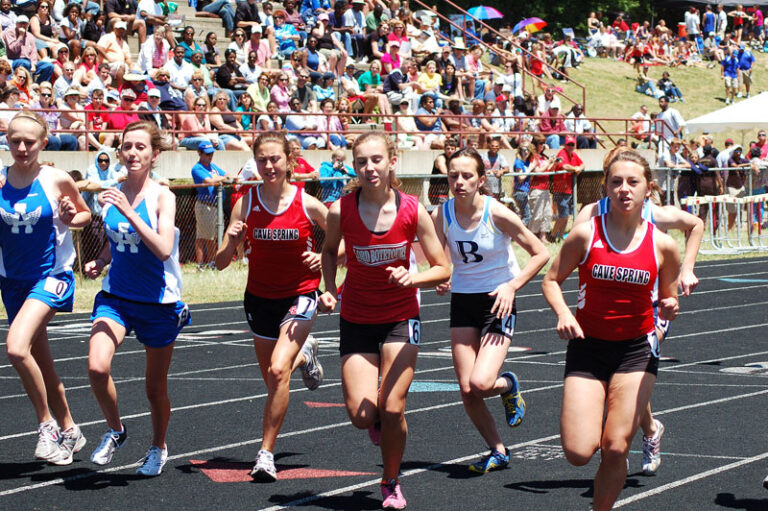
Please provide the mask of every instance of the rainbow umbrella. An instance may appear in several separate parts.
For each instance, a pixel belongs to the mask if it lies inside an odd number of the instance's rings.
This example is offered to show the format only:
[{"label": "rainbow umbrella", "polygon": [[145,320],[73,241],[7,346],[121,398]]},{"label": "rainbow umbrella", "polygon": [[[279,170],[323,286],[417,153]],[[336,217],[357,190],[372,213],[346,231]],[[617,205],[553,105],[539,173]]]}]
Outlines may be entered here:
[{"label": "rainbow umbrella", "polygon": [[535,17],[531,17],[523,20],[516,24],[512,31],[513,33],[517,33],[523,30],[529,33],[533,33],[538,31],[547,26],[547,23],[539,18]]},{"label": "rainbow umbrella", "polygon": [[490,19],[498,19],[503,18],[503,14],[496,9],[488,6],[484,6],[480,6],[472,7],[467,10],[468,13],[477,19],[481,20]]}]

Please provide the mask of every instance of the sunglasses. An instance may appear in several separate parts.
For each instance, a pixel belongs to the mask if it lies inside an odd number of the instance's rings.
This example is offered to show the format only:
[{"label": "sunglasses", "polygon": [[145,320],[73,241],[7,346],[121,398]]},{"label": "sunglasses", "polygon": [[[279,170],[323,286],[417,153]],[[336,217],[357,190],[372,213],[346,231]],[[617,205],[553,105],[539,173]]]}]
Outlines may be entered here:
[{"label": "sunglasses", "polygon": [[235,37],[244,37],[244,33],[237,33],[236,32]]},{"label": "sunglasses", "polygon": [[204,104],[200,103],[202,104],[197,104],[194,106],[199,107],[205,107],[208,105]]},{"label": "sunglasses", "polygon": [[97,161],[99,162],[97,163],[109,163],[109,160],[107,159],[103,159],[99,158]]},{"label": "sunglasses", "polygon": [[41,97],[51,97],[51,93],[40,93]]}]

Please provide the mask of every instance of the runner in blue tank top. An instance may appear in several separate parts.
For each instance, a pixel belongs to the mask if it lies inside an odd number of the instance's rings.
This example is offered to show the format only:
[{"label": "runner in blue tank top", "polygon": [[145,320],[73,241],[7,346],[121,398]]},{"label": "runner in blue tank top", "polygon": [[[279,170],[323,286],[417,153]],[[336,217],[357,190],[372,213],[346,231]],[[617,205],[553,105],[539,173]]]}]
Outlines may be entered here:
[{"label": "runner in blue tank top", "polygon": [[10,326],[6,342],[9,360],[18,373],[36,412],[39,425],[35,457],[63,466],[72,462],[72,455],[85,445],[86,440],[73,421],[65,395],[65,390],[54,368],[47,337],[47,325],[57,311],[72,311],[75,282],[71,266],[76,257],[69,228],[87,226],[91,216],[72,179],[64,171],[38,164],[38,157],[47,140],[48,124],[36,114],[21,111],[9,123],[7,136],[14,163],[0,172],[0,287]]},{"label": "runner in blue tank top", "polygon": [[[689,296],[700,282],[694,273],[694,267],[704,231],[703,221],[694,215],[674,206],[658,206],[648,199],[643,204],[642,218],[652,223],[663,232],[675,229],[683,232],[686,237],[685,252],[680,271],[678,282],[683,296]],[[639,425],[643,433],[643,454],[641,466],[644,475],[652,475],[656,473],[661,463],[661,455],[660,442],[665,430],[664,425],[653,417],[650,401]],[[574,226],[589,221],[592,217],[606,215],[610,210],[610,198],[604,197],[597,202],[584,206],[577,216]],[[670,322],[656,316],[657,335],[660,343],[669,335]],[[617,152],[631,150],[625,147],[617,147],[606,156],[605,161],[610,161]],[[607,171],[604,161],[604,173]]]},{"label": "runner in blue tank top", "polygon": [[166,434],[170,417],[170,404],[167,388],[167,378],[175,340],[182,327],[190,323],[189,309],[181,300],[181,274],[178,259],[179,232],[174,223],[176,206],[174,194],[151,179],[150,171],[164,147],[162,134],[153,123],[143,121],[129,124],[124,131],[120,153],[128,172],[126,181],[117,187],[104,191],[99,198],[105,203],[102,212],[108,242],[97,259],[86,264],[85,271],[88,277],[97,278],[111,261],[108,273],[103,281],[103,290],[96,296],[93,309],[89,357],[89,376],[92,389],[110,428],[91,455],[91,461],[98,465],[107,465],[126,439],[127,433],[118,411],[116,387],[110,373],[112,361],[116,350],[132,330],[146,350],[146,391],[150,404],[153,429],[152,443],[136,473],[146,476],[160,475],[167,460]]},{"label": "runner in blue tank top", "polygon": [[[522,422],[525,412],[525,403],[520,393],[518,378],[511,372],[499,374],[508,352],[516,321],[515,297],[520,288],[533,278],[549,259],[549,253],[541,241],[525,227],[519,217],[492,197],[483,194],[486,182],[486,168],[479,153],[471,148],[463,148],[448,159],[448,181],[453,197],[432,214],[439,240],[450,252],[453,268],[450,284],[443,284],[437,287],[439,295],[451,290],[450,326],[452,354],[465,411],[489,447],[490,453],[468,467],[473,472],[484,473],[505,467],[509,462],[509,455],[484,400],[492,396],[501,396],[509,427],[516,427]],[[520,269],[512,248],[513,240],[531,256],[524,268]]]}]

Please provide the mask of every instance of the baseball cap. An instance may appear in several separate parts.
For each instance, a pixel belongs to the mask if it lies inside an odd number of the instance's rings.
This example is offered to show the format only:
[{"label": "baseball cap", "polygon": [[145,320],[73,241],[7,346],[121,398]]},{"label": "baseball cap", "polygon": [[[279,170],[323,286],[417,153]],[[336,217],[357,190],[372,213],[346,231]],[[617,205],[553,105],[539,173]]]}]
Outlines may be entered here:
[{"label": "baseball cap", "polygon": [[159,98],[161,97],[161,93],[159,89],[155,88],[151,88],[147,93],[147,96],[150,97],[155,97]]},{"label": "baseball cap", "polygon": [[73,95],[80,96],[80,92],[77,88],[73,87],[71,87],[67,89],[64,95],[67,96]]},{"label": "baseball cap", "polygon": [[497,78],[494,83],[496,85],[503,85],[506,83],[504,79],[502,78]]},{"label": "baseball cap", "polygon": [[724,143],[727,144],[732,144],[730,145],[734,144],[734,143],[733,139],[729,138],[727,139],[726,139]]},{"label": "baseball cap", "polygon": [[119,21],[113,25],[113,27],[115,30],[120,29],[127,29],[127,23],[124,21]]},{"label": "baseball cap", "polygon": [[571,136],[566,136],[565,141],[565,145],[567,145],[571,144],[576,145],[577,142],[575,137]]},{"label": "baseball cap", "polygon": [[136,94],[133,90],[129,88],[125,88],[121,93],[121,98],[130,98],[134,99],[136,98]]},{"label": "baseball cap", "polygon": [[24,15],[21,15],[16,18],[16,22],[19,23],[29,23],[29,19],[28,16]]},{"label": "baseball cap", "polygon": [[197,150],[206,154],[210,154],[214,153],[215,149],[210,141],[204,141],[199,144]]},{"label": "baseball cap", "polygon": [[318,21],[329,21],[329,16],[327,13],[323,12],[318,17]]}]

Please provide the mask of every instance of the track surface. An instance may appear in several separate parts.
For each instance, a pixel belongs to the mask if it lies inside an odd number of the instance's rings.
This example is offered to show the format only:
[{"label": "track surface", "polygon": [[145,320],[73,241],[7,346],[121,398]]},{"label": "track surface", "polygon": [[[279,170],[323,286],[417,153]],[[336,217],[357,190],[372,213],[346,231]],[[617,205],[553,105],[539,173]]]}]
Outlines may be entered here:
[{"label": "track surface", "polygon": [[[194,509],[259,510],[284,508],[365,510],[379,508],[380,452],[368,442],[367,434],[350,426],[342,402],[337,344],[338,315],[318,317],[313,332],[320,341],[326,381],[315,393],[305,390],[297,373],[292,382],[291,405],[277,445],[276,459],[281,478],[276,484],[254,484],[247,475],[260,442],[262,410],[266,396],[240,303],[199,305],[192,308],[193,322],[177,343],[169,378],[173,412],[169,434],[170,461],[161,477],[147,480],[134,475],[136,463],[150,444],[151,424],[143,388],[144,352],[137,340],[128,338],[112,364],[122,413],[129,430],[129,440],[106,468],[93,465],[87,459],[106,428],[87,381],[88,315],[82,314],[58,315],[49,329],[57,369],[67,388],[70,405],[89,442],[71,466],[58,468],[33,459],[35,417],[16,374],[4,358],[0,368],[0,509]],[[631,510],[662,509],[688,510],[731,509],[768,511],[768,492],[760,485],[768,470],[768,335],[768,259],[701,263],[696,269],[702,283],[691,297],[681,299],[681,313],[663,347],[662,367],[652,401],[657,417],[664,422],[663,463],[657,477],[642,476],[639,434],[630,453],[631,471],[616,508]],[[546,510],[589,510],[596,459],[586,467],[571,467],[563,458],[558,434],[565,343],[557,339],[554,318],[540,293],[540,276],[519,294],[517,331],[504,370],[514,370],[521,379],[529,410],[523,424],[515,430],[500,426],[513,458],[507,469],[476,478],[466,467],[487,449],[463,412],[451,363],[448,324],[448,299],[429,291],[422,294],[423,340],[415,379],[408,400],[409,439],[401,479],[409,509],[434,510],[495,509]],[[489,403],[501,426],[504,414],[498,398]],[[567,299],[574,303],[576,279],[566,281]]]}]

